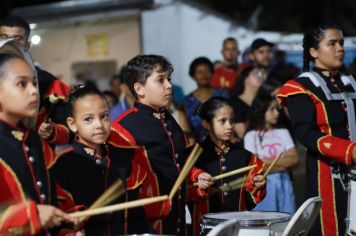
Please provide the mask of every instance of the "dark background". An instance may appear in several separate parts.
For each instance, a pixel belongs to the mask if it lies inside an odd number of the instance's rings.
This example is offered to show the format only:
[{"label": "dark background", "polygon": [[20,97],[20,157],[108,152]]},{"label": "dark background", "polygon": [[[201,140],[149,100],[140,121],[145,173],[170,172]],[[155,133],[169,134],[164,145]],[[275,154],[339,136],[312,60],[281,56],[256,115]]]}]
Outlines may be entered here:
[{"label": "dark background", "polygon": [[[294,32],[302,32],[307,28],[322,23],[336,23],[341,26],[346,36],[356,36],[356,0],[266,0],[186,0],[186,2],[200,3],[214,10],[219,12],[240,24],[254,30],[278,31],[287,33]],[[0,15],[2,17],[10,13],[12,9],[20,7],[37,5],[45,3],[61,2],[57,0],[1,0]]]}]

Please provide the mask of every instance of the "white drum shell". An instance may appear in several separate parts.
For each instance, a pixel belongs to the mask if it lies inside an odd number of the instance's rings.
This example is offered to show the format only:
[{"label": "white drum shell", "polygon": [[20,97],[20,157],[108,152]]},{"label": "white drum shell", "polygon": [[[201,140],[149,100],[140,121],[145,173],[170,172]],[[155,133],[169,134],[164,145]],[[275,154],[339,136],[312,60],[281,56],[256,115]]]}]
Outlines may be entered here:
[{"label": "white drum shell", "polygon": [[213,227],[222,222],[231,219],[237,219],[240,226],[239,236],[252,236],[250,235],[259,236],[282,235],[282,233],[289,221],[291,216],[289,213],[277,212],[248,211],[242,212],[232,212],[212,213],[204,215],[201,220],[201,235],[206,235]]}]

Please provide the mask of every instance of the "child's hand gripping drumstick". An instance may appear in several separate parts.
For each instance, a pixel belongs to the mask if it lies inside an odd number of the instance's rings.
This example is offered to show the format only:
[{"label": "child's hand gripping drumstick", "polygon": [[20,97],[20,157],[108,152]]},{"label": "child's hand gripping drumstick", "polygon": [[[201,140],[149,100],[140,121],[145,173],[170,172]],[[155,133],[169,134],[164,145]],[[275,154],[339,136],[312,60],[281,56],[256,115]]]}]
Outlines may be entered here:
[{"label": "child's hand gripping drumstick", "polygon": [[267,176],[278,161],[284,154],[284,152],[282,152],[268,167],[267,169],[262,176],[258,175],[254,176],[253,181],[254,182],[256,186],[251,193],[253,195],[254,195],[258,188],[264,185],[265,185],[265,183],[263,184]]}]

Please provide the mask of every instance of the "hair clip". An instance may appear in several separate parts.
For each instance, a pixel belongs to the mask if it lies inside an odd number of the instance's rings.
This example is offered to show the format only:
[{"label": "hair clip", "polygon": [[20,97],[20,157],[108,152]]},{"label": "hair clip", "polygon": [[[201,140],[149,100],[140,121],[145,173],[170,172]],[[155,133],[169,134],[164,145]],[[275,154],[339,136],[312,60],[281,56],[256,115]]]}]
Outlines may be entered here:
[{"label": "hair clip", "polygon": [[70,94],[72,94],[76,92],[81,89],[85,88],[86,86],[86,84],[82,83],[83,84],[74,85],[71,89]]}]

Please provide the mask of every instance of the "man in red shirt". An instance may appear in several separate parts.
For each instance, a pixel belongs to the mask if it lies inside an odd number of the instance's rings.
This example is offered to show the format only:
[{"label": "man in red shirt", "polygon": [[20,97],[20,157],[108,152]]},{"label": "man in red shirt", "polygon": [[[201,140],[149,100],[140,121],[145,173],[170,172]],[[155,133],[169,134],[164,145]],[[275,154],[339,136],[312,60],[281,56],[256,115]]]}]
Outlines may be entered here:
[{"label": "man in red shirt", "polygon": [[223,42],[223,47],[221,51],[224,59],[222,65],[216,68],[211,82],[214,88],[224,88],[231,91],[233,89],[239,70],[238,57],[240,53],[238,47],[238,43],[236,39],[232,37],[227,37]]}]

